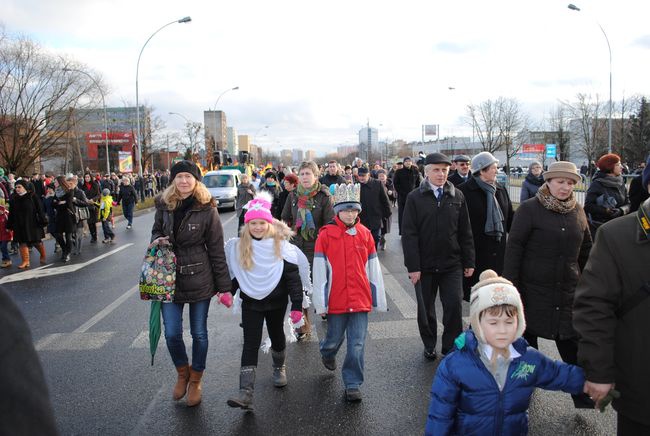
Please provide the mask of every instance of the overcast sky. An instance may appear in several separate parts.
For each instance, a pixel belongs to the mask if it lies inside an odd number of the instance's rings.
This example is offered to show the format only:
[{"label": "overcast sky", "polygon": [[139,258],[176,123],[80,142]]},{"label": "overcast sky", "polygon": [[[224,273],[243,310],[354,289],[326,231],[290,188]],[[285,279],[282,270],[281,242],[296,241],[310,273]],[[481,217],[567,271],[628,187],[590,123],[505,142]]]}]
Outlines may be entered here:
[{"label": "overcast sky", "polygon": [[240,133],[253,135],[262,126],[269,125],[257,142],[273,149],[301,147],[325,152],[338,145],[357,144],[359,130],[369,120],[372,127],[379,127],[379,139],[419,140],[422,124],[440,124],[441,136],[472,133],[464,123],[466,105],[500,97],[518,98],[532,118],[540,122],[561,100],[572,100],[577,93],[599,94],[602,99],[608,98],[609,60],[606,41],[597,24],[606,30],[613,54],[613,100],[636,94],[650,95],[650,29],[647,25],[650,9],[649,0],[574,0],[582,12],[569,11],[566,0],[377,1],[339,0],[171,1],[163,0],[0,0],[0,21],[8,32],[26,34],[53,51],[67,54],[101,74],[111,89],[107,105],[123,106],[123,101],[135,102],[135,76],[138,53],[149,36],[166,23],[190,15],[192,23],[167,26],[149,42],[140,61],[140,101],[153,105],[172,131],[181,129],[185,121],[167,112],[179,112],[194,121],[203,122],[203,111],[213,107],[220,92],[238,85],[241,89],[224,94],[217,108],[226,112],[228,123]]}]

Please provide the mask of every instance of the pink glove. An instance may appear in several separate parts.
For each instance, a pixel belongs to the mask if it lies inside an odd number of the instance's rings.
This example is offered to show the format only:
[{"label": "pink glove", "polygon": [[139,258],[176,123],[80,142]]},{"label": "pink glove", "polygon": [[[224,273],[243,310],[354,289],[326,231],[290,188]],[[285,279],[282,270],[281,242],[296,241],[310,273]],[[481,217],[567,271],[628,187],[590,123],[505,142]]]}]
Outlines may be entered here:
[{"label": "pink glove", "polygon": [[220,303],[229,308],[232,306],[233,302],[233,298],[231,293],[229,292],[225,292],[220,295],[219,299]]},{"label": "pink glove", "polygon": [[114,206],[114,207],[118,205],[118,203],[114,201],[113,203],[112,201],[112,206]]},{"label": "pink glove", "polygon": [[295,324],[299,323],[302,318],[302,312],[300,311],[291,311],[290,313],[290,317],[292,321],[293,324]]}]

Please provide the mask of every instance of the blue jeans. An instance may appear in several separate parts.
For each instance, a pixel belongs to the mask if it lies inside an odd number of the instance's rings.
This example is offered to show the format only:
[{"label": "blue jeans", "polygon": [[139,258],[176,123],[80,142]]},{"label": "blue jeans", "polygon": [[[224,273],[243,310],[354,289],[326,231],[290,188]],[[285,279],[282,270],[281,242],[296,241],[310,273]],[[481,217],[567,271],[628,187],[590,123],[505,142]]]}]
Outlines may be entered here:
[{"label": "blue jeans", "polygon": [[[184,303],[162,303],[161,308],[164,325],[166,343],[173,362],[176,367],[181,367],[189,363],[185,345],[183,339],[183,324],[182,319]],[[190,328],[192,339],[192,368],[196,371],[203,371],[205,367],[208,348],[208,342],[207,319],[209,306],[211,300],[207,299],[199,302],[189,303],[189,308]]]},{"label": "blue jeans", "polygon": [[346,388],[358,388],[363,383],[364,357],[365,340],[367,335],[368,319],[368,312],[355,312],[357,313],[333,314],[328,314],[327,321],[327,333],[326,337],[320,344],[320,351],[323,358],[329,360],[334,359],[343,341],[345,334],[347,341],[347,351],[342,370],[343,381]]},{"label": "blue jeans", "polygon": [[123,203],[123,214],[124,216],[127,220],[129,225],[132,225],[133,217],[133,212],[135,205],[135,203]]},{"label": "blue jeans", "polygon": [[2,260],[10,260],[10,258],[8,248],[8,241],[0,241],[0,249],[2,256]]}]

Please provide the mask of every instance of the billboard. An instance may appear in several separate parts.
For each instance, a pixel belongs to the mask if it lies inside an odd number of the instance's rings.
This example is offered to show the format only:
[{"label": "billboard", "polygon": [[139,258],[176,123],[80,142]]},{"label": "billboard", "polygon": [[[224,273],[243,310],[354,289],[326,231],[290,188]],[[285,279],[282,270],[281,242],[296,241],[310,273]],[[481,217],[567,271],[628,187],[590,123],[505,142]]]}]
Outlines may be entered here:
[{"label": "billboard", "polygon": [[520,152],[523,153],[544,153],[546,149],[546,148],[545,144],[523,144]]},{"label": "billboard", "polygon": [[424,125],[424,135],[427,136],[437,136],[437,125]]},{"label": "billboard", "polygon": [[[105,132],[87,132],[85,135],[85,139],[87,151],[87,159],[98,159],[98,147],[102,147],[105,146],[106,140],[105,141],[106,136]],[[120,150],[130,152],[135,143],[133,132],[115,132],[108,132],[108,142],[109,146],[119,146]]]},{"label": "billboard", "polygon": [[119,151],[119,173],[133,173],[133,158],[131,152]]}]

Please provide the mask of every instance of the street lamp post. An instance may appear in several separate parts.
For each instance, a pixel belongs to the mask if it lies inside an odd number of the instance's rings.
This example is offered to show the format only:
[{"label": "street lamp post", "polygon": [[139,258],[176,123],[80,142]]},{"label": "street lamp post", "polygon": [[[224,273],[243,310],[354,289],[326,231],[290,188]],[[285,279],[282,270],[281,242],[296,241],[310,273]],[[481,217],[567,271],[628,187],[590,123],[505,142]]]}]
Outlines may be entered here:
[{"label": "street lamp post", "polygon": [[229,91],[237,90],[240,88],[238,86],[231,88],[227,89],[220,94],[217,99],[214,106],[214,111],[216,111],[218,103],[222,96]]},{"label": "street lamp post", "polygon": [[143,45],[139,54],[136,69],[136,119],[137,127],[136,125],[137,133],[136,160],[137,160],[139,169],[138,173],[141,178],[143,174],[142,161],[142,149],[141,151],[142,143],[141,138],[139,96],[139,87],[138,83],[139,71],[139,64],[143,51],[150,40],[159,32],[167,26],[177,23],[184,23],[191,22],[191,18],[188,16],[181,19],[170,22],[161,27],[152,34]]},{"label": "street lamp post", "polygon": [[106,163],[106,172],[110,173],[109,149],[108,138],[107,107],[106,109],[105,97],[104,93],[101,87],[96,80],[88,73],[84,71],[76,69],[64,68],[63,71],[71,72],[75,72],[83,74],[90,78],[95,85],[99,90],[102,100],[104,116],[104,127],[105,141]]},{"label": "street lamp post", "polygon": [[[596,22],[600,29],[606,40],[609,53],[609,107],[608,130],[608,152],[611,153],[612,151],[612,112],[613,108],[612,95],[612,54],[610,42],[606,33],[604,29],[599,22]],[[574,4],[569,4],[567,7],[571,10],[578,12],[582,10]]]}]

